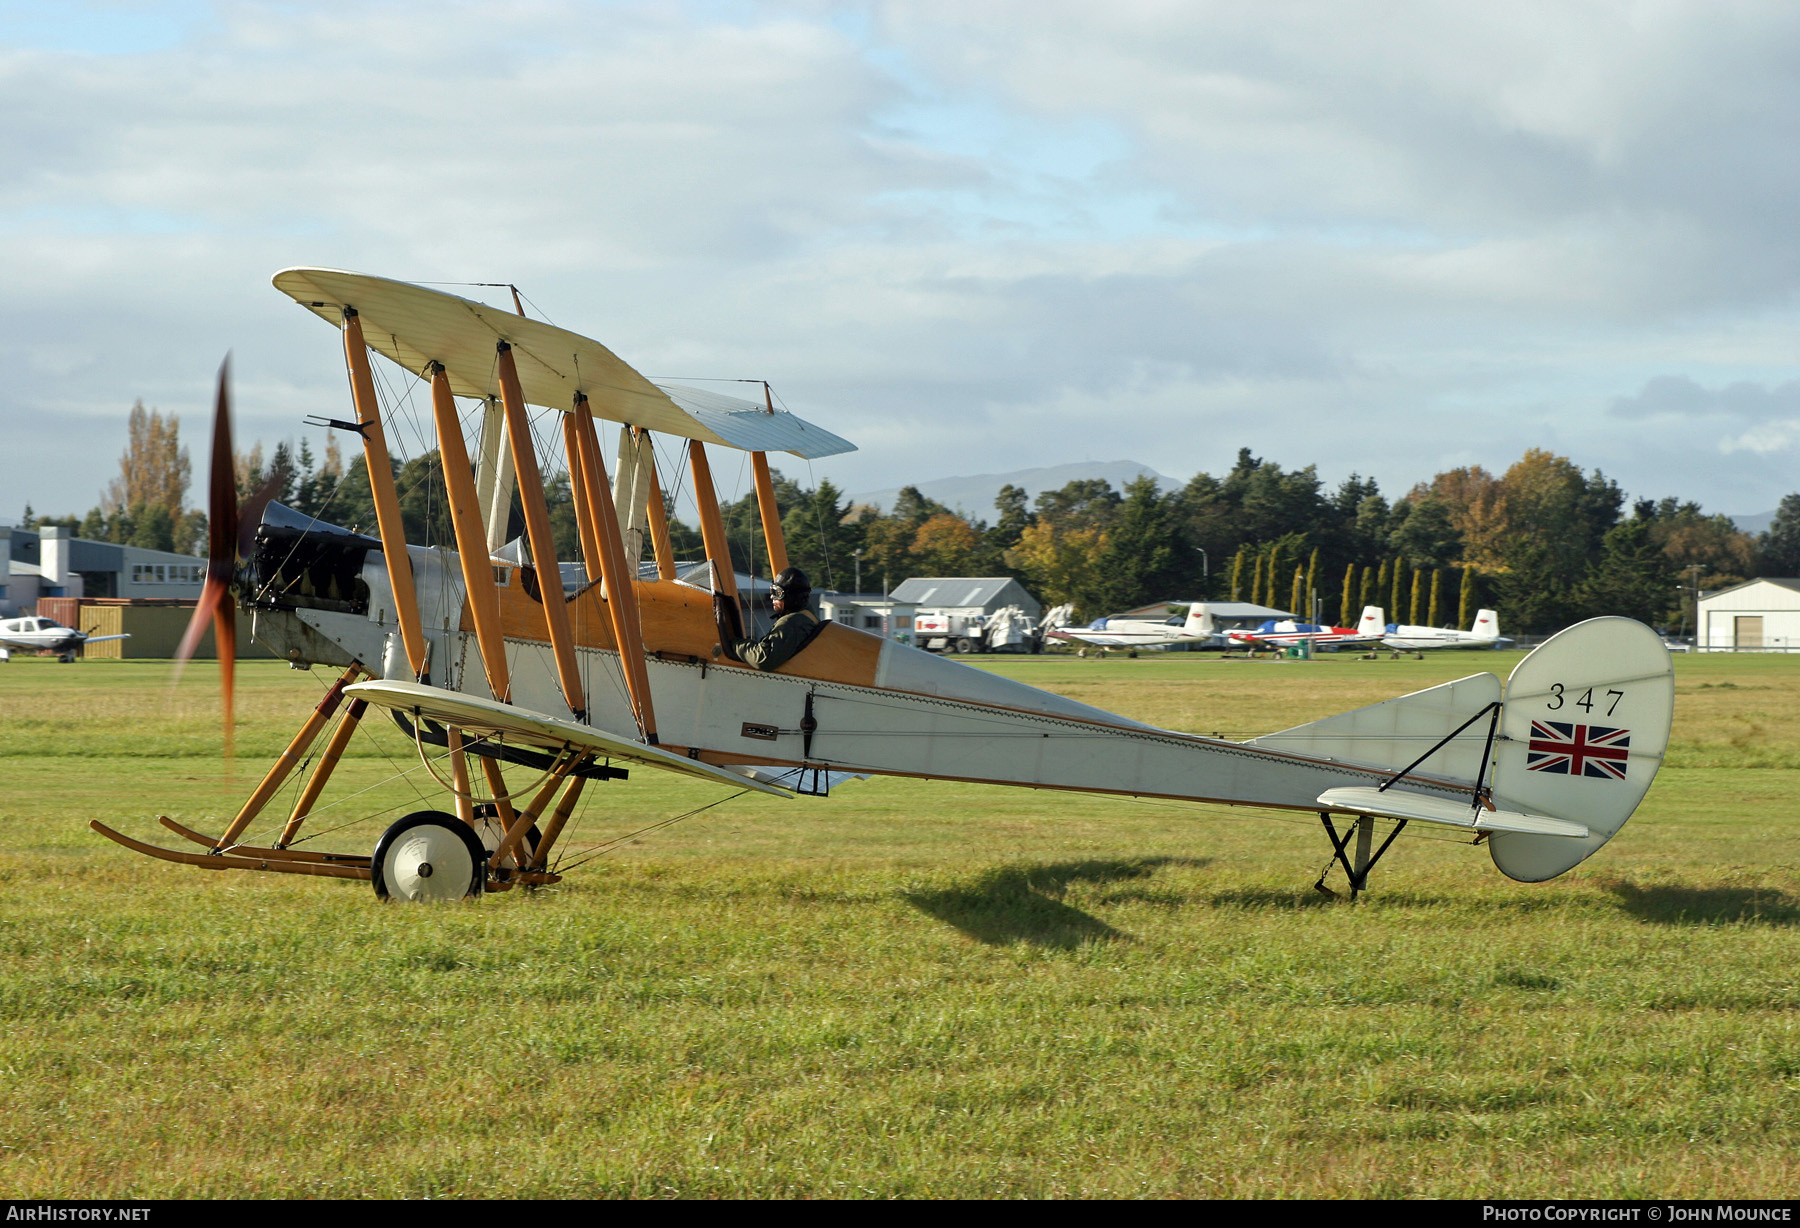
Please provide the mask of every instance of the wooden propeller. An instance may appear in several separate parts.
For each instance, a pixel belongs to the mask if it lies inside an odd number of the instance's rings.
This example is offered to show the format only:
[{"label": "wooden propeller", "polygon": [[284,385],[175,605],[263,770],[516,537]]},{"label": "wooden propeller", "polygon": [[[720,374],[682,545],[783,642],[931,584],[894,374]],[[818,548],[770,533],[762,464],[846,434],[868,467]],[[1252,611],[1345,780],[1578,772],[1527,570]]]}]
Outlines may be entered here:
[{"label": "wooden propeller", "polygon": [[219,371],[208,482],[208,557],[203,591],[176,653],[176,679],[198,647],[210,621],[213,627],[220,666],[225,748],[228,757],[233,751],[237,599],[233,583],[240,560],[249,554],[263,511],[280,484],[280,475],[272,472],[263,486],[240,506],[238,502],[229,392],[229,355]]}]

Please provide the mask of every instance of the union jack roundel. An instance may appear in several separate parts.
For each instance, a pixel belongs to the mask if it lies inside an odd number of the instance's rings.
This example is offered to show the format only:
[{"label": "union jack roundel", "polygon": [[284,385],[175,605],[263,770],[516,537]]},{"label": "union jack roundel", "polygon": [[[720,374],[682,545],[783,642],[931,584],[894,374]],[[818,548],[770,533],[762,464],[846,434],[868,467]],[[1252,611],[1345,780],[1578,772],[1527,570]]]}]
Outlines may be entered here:
[{"label": "union jack roundel", "polygon": [[1613,780],[1624,780],[1626,776],[1630,730],[1543,720],[1533,720],[1526,763],[1527,770]]}]

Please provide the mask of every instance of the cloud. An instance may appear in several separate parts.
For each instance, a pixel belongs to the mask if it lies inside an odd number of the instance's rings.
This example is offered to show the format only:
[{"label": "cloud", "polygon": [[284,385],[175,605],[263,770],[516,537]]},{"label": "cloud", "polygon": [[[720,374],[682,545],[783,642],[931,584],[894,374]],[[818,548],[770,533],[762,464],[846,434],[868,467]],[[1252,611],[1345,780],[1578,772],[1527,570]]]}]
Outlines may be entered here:
[{"label": "cloud", "polygon": [[1647,381],[1636,395],[1616,397],[1607,411],[1614,416],[1639,420],[1665,416],[1685,418],[1725,416],[1752,421],[1766,421],[1800,416],[1800,380],[1793,380],[1773,387],[1750,381],[1738,381],[1712,391],[1687,376],[1663,375]]},{"label": "cloud", "polygon": [[1508,465],[1527,446],[1557,446],[1637,487],[1771,506],[1788,482],[1776,464],[1696,463],[1683,415],[1718,415],[1729,439],[1795,417],[1791,339],[1800,266],[1790,228],[1800,187],[1790,116],[1800,112],[1800,10],[1778,5],[1285,6],[1278,16],[1225,3],[770,5],[232,3],[116,34],[10,25],[0,45],[0,361],[8,370],[0,498],[79,511],[108,479],[136,396],[200,423],[219,356],[234,346],[246,437],[292,436],[302,416],[341,407],[344,377],[332,337],[265,284],[285,264],[322,263],[422,281],[515,281],[555,322],[595,335],[652,376],[769,377],[793,408],[866,445],[828,473],[856,489],[1077,459],[1134,453],[1172,475],[1228,464],[1239,443],[1332,474],[1356,468],[1402,490],[1440,464]]}]

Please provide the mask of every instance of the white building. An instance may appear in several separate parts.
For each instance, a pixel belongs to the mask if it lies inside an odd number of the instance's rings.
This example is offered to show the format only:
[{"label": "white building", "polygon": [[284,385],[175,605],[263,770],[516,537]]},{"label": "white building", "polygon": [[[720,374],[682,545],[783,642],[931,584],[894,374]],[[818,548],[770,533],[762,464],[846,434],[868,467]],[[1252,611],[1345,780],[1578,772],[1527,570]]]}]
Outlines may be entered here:
[{"label": "white building", "polygon": [[845,626],[906,643],[912,643],[915,606],[878,593],[846,593],[824,591],[817,594],[822,616]]},{"label": "white building", "polygon": [[1719,591],[1703,594],[1698,603],[1696,647],[1699,651],[1748,651],[1777,652],[1800,651],[1800,578],[1759,578]]},{"label": "white building", "polygon": [[0,617],[33,612],[39,597],[106,598],[199,598],[205,580],[205,561],[193,556],[78,538],[64,526],[45,526],[38,530],[0,529]]}]

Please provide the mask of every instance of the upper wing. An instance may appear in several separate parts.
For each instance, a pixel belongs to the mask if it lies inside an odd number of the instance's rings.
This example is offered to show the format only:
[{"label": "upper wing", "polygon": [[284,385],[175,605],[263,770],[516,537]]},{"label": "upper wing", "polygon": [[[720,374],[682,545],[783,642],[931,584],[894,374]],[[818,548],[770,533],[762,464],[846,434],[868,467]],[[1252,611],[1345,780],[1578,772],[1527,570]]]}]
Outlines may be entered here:
[{"label": "upper wing", "polygon": [[528,403],[568,412],[578,391],[587,397],[595,416],[675,436],[752,451],[786,451],[805,458],[818,458],[855,450],[851,443],[786,411],[708,391],[651,382],[599,342],[556,326],[435,289],[342,270],[298,266],[280,271],[273,279],[274,286],[336,327],[348,307],[362,316],[366,343],[410,372],[422,373],[431,362],[442,363],[455,396],[499,397],[494,348],[502,340],[512,348],[523,397]]},{"label": "upper wing", "polygon": [[418,717],[428,717],[459,729],[499,734],[508,741],[548,749],[574,746],[616,759],[658,768],[739,788],[748,788],[775,796],[788,797],[792,792],[762,781],[569,720],[458,692],[407,681],[371,680],[347,687],[343,694]]}]

